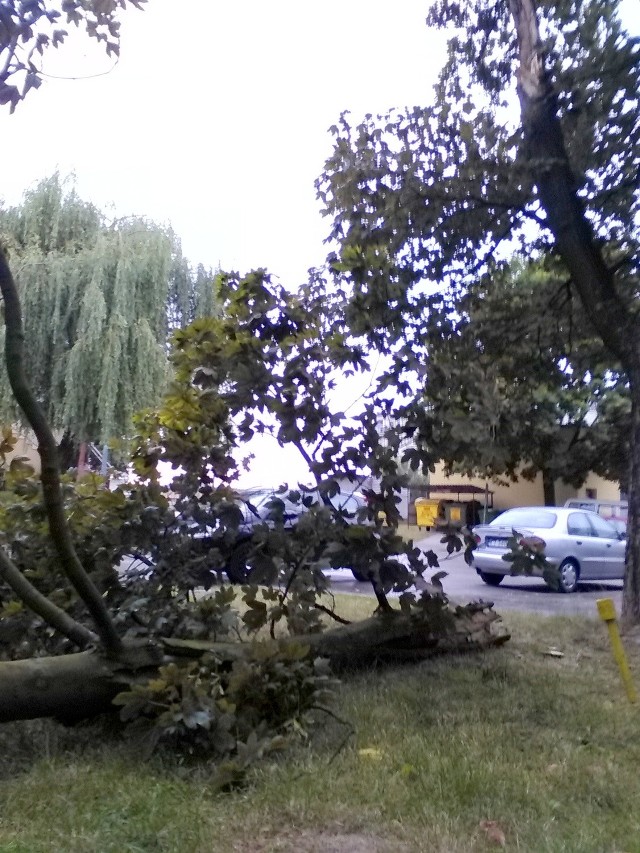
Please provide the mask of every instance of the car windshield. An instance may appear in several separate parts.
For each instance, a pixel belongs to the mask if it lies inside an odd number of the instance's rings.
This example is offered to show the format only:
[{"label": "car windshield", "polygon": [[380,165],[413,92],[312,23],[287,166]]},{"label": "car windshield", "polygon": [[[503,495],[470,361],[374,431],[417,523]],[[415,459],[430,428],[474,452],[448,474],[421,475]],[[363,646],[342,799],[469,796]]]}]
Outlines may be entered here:
[{"label": "car windshield", "polygon": [[537,528],[543,528],[550,529],[554,527],[557,517],[555,513],[545,510],[523,508],[509,510],[503,513],[491,522],[489,526],[502,527],[506,526],[516,529],[520,527]]}]

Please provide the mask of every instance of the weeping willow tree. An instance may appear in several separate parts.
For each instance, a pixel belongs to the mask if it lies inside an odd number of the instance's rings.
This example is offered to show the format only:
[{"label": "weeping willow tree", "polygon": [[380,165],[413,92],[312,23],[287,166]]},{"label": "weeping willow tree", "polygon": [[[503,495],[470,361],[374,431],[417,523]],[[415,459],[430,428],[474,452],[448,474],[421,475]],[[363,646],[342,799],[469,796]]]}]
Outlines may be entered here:
[{"label": "weeping willow tree", "polygon": [[[9,251],[23,307],[28,372],[30,381],[53,426],[78,441],[102,441],[128,433],[134,411],[157,402],[167,380],[167,338],[170,331],[191,321],[195,316],[213,313],[215,305],[211,274],[201,267],[194,273],[182,253],[180,242],[172,231],[142,219],[129,219],[108,225],[98,208],[80,199],[74,189],[56,174],[25,194],[22,205],[0,211],[0,238]],[[18,417],[3,364],[0,368],[0,415],[5,421]]]},{"label": "weeping willow tree", "polygon": [[180,242],[174,237],[175,242],[172,272],[170,278],[166,312],[168,327],[170,331],[183,327],[196,318],[206,316],[214,316],[218,313],[216,291],[213,285],[215,274],[200,263],[194,272],[189,262],[182,254]]}]

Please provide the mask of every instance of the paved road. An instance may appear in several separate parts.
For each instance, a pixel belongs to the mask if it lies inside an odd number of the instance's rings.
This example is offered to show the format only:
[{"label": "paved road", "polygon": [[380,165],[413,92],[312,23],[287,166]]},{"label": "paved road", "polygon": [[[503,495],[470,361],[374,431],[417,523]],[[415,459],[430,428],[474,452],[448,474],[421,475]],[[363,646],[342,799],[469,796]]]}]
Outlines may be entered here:
[{"label": "paved road", "polygon": [[[619,614],[621,603],[622,581],[615,582],[582,584],[573,594],[558,593],[549,589],[541,578],[507,577],[499,587],[490,587],[482,582],[476,572],[465,563],[462,554],[446,555],[446,551],[440,543],[440,536],[435,534],[416,541],[415,545],[425,550],[433,549],[440,558],[440,569],[448,573],[442,582],[445,592],[454,600],[463,603],[480,600],[493,601],[497,610],[514,610],[549,615],[579,615],[597,617],[596,600],[604,597],[613,599]],[[356,582],[350,571],[342,570],[332,573],[332,585],[335,592],[371,594],[371,584]],[[425,580],[429,577],[425,571]]]}]

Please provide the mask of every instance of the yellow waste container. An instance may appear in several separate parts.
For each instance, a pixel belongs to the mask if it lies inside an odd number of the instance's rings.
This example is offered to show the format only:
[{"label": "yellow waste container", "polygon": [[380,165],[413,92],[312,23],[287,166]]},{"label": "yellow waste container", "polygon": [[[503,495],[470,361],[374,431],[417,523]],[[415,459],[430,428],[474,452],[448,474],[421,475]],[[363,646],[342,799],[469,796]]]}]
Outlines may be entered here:
[{"label": "yellow waste container", "polygon": [[466,523],[466,506],[464,503],[452,502],[445,505],[446,520],[449,527],[462,528]]},{"label": "yellow waste container", "polygon": [[436,520],[440,512],[440,501],[427,498],[418,498],[415,500],[416,518],[416,523],[419,528],[426,527],[428,529],[435,526]]}]

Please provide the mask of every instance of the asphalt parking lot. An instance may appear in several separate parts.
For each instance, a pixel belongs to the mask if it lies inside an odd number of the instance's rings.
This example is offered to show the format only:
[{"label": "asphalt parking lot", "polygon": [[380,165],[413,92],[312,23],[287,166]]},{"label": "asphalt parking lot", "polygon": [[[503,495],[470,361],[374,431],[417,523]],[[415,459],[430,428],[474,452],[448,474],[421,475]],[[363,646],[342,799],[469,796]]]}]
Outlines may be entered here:
[{"label": "asphalt parking lot", "polygon": [[[496,611],[509,610],[537,613],[543,615],[577,615],[598,617],[596,603],[598,598],[612,598],[619,614],[621,605],[622,582],[580,584],[576,592],[569,594],[555,592],[548,588],[542,579],[521,577],[507,577],[499,587],[490,587],[482,582],[474,569],[466,565],[462,553],[447,555],[439,534],[433,534],[415,541],[415,545],[425,551],[432,550],[439,556],[440,568],[433,571],[446,571],[447,575],[442,581],[444,590],[451,599],[460,603],[483,600],[494,602]],[[355,582],[350,570],[340,570],[332,574],[332,585],[335,592],[362,594],[371,594],[371,584]],[[425,580],[430,578],[425,572]]]}]

